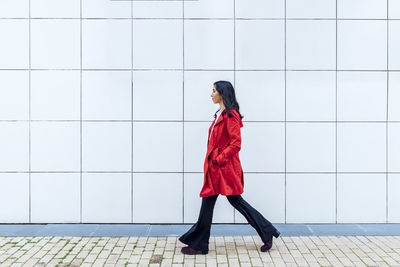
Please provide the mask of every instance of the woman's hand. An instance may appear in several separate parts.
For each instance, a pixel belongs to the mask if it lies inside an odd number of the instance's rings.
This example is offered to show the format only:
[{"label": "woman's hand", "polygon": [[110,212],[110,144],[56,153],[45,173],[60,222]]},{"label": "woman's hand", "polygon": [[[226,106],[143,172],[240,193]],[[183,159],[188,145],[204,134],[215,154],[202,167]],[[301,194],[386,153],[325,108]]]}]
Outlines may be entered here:
[{"label": "woman's hand", "polygon": [[223,166],[227,163],[224,163],[226,162],[218,164],[218,160],[214,159],[213,161],[212,159],[212,164],[216,166]]}]

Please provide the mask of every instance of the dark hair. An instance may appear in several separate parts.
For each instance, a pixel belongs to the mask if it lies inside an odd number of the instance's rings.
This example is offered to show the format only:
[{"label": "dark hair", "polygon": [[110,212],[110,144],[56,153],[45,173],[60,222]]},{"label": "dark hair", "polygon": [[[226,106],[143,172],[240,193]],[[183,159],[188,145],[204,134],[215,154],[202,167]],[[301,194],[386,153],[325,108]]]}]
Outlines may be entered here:
[{"label": "dark hair", "polygon": [[[241,115],[239,111],[239,105],[236,99],[235,91],[232,85],[229,81],[223,81],[221,80],[219,81],[214,82],[215,87],[218,92],[222,97],[224,106],[227,113],[229,117],[230,117],[234,116],[231,114],[231,109],[235,109],[239,114],[240,118],[241,118],[245,117]],[[216,118],[217,114],[217,113],[220,109],[214,114],[214,118]]]}]

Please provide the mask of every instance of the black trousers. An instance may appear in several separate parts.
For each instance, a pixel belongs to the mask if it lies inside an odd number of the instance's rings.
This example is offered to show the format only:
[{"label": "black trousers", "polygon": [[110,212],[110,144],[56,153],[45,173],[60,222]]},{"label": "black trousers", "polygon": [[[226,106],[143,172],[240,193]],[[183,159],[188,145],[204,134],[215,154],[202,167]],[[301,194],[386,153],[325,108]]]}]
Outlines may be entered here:
[{"label": "black trousers", "polygon": [[[216,195],[202,198],[202,203],[198,220],[188,231],[179,238],[181,242],[190,246],[191,248],[205,252],[208,252],[209,240],[214,207],[218,196]],[[265,244],[273,235],[277,229],[261,214],[244,200],[241,195],[231,195],[226,197],[231,205],[241,213],[247,220],[250,225],[255,229]]]}]

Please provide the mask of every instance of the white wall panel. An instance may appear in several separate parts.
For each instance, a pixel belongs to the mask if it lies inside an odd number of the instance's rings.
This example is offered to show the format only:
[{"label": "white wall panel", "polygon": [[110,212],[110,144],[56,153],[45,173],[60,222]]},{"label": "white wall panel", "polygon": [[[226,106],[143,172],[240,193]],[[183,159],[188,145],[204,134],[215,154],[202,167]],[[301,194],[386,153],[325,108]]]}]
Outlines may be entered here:
[{"label": "white wall panel", "polygon": [[[400,134],[400,55],[397,48],[400,43],[400,0],[224,0],[174,1],[46,0],[1,0],[0,5],[0,142],[0,223],[193,223],[197,220],[201,201],[199,194],[203,184],[208,130],[219,107],[211,101],[213,83],[219,80],[229,80],[234,86],[244,123],[240,155],[245,181],[244,198],[273,223],[384,223],[399,222],[397,189],[400,153],[398,138]],[[215,209],[213,223],[246,223],[244,217],[233,208],[224,196],[219,196]]]}]

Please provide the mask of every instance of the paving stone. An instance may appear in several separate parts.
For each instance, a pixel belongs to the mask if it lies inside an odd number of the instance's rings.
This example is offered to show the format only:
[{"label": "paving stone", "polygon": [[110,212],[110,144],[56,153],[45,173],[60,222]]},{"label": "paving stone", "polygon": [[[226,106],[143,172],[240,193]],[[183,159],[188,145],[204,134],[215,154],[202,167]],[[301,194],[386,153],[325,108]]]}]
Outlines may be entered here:
[{"label": "paving stone", "polygon": [[206,256],[204,255],[196,255],[195,257],[195,261],[196,265],[198,263],[205,263],[206,259]]},{"label": "paving stone", "polygon": [[106,263],[116,263],[118,261],[119,257],[119,255],[112,255],[114,254],[111,255],[107,258]]},{"label": "paving stone", "polygon": [[172,259],[163,259],[161,263],[161,266],[163,267],[167,267],[168,265],[168,267],[172,266]]},{"label": "paving stone", "polygon": [[132,255],[128,260],[128,262],[133,263],[138,263],[140,261],[141,255]]},{"label": "paving stone", "polygon": [[[282,258],[284,262],[293,263],[295,262],[294,255],[287,253],[283,253],[281,254],[281,258]],[[301,255],[299,255],[297,256],[301,257]]]},{"label": "paving stone", "polygon": [[263,266],[263,263],[260,258],[250,258],[251,262],[251,265],[254,266]]},{"label": "paving stone", "polygon": [[170,259],[172,259],[174,255],[174,252],[172,251],[164,251],[163,256],[163,258]]},{"label": "paving stone", "polygon": [[162,255],[164,252],[164,248],[155,248],[153,252],[154,254],[158,255]]},{"label": "paving stone", "polygon": [[[215,236],[210,238],[209,251],[208,255],[184,255],[179,251],[184,245],[174,237],[33,237],[0,237],[0,266],[72,266],[190,266],[307,266],[400,266],[400,236],[293,236],[274,239],[274,245],[268,252],[262,253],[258,248],[263,244],[258,236]],[[155,257],[159,257],[158,262],[153,262]]]},{"label": "paving stone", "polygon": [[250,262],[250,258],[248,254],[239,254],[239,260],[241,263],[246,262]]},{"label": "paving stone", "polygon": [[38,259],[30,259],[24,263],[24,266],[28,267],[35,266],[38,261]]},{"label": "paving stone", "polygon": [[173,263],[183,263],[184,259],[184,255],[174,254],[173,259]]},{"label": "paving stone", "polygon": [[153,251],[145,251],[142,253],[142,257],[140,258],[145,259],[150,259],[152,257],[153,253]]}]

